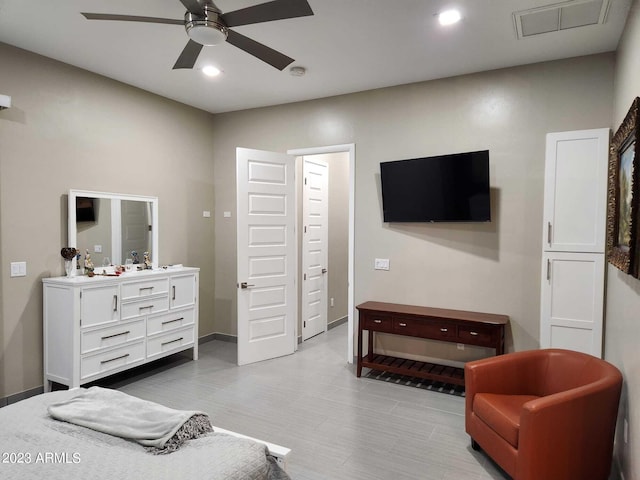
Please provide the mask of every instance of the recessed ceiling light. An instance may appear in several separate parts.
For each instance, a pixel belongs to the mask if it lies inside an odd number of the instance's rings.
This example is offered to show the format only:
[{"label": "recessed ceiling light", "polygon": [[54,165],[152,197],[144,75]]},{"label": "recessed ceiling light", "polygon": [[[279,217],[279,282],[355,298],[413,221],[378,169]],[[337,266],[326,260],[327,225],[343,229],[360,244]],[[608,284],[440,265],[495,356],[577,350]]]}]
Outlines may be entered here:
[{"label": "recessed ceiling light", "polygon": [[202,68],[202,72],[206,75],[210,77],[214,77],[219,75],[221,74],[221,70],[211,65],[209,65]]},{"label": "recessed ceiling light", "polygon": [[440,24],[444,26],[451,25],[456,23],[461,20],[461,15],[459,11],[454,9],[450,9],[452,10],[447,10],[439,13],[438,18]]}]

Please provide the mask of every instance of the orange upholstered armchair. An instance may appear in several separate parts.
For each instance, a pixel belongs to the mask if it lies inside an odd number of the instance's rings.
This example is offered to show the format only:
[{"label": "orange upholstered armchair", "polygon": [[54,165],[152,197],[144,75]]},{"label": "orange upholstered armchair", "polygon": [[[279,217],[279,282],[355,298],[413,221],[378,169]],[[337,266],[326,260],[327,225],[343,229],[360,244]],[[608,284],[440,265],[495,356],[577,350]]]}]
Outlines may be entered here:
[{"label": "orange upholstered armchair", "polygon": [[475,450],[479,447],[516,480],[605,480],[609,477],[618,406],[623,378],[617,368],[601,359],[583,353],[558,349],[544,349],[513,353],[470,362],[465,365],[466,407],[465,425]]}]

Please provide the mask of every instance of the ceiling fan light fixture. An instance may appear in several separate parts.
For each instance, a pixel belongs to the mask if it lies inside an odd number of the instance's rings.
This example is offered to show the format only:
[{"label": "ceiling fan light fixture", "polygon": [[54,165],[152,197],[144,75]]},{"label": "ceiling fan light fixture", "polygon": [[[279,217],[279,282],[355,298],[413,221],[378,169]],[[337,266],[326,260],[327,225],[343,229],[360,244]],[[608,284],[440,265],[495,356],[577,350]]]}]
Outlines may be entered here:
[{"label": "ceiling fan light fixture", "polygon": [[214,10],[205,5],[206,16],[204,17],[188,12],[185,15],[185,28],[188,35],[193,41],[199,44],[207,46],[212,46],[220,44],[226,41],[228,34],[228,28],[219,19],[219,11]]}]

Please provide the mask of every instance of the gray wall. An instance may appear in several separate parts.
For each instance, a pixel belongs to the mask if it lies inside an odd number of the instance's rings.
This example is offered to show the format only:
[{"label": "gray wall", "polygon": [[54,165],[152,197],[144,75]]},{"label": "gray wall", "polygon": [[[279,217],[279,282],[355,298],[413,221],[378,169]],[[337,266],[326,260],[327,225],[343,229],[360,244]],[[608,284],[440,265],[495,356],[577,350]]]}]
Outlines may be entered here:
[{"label": "gray wall", "polygon": [[[605,358],[620,368],[625,380],[623,389],[616,440],[615,459],[626,480],[640,480],[640,409],[640,355],[637,350],[640,339],[640,281],[623,273],[611,265],[607,267]],[[613,120],[613,131],[619,127],[635,97],[640,95],[640,57],[638,53],[640,49],[640,4],[636,0],[630,12],[624,34],[618,50],[615,73],[615,88]],[[624,419],[628,419],[628,443],[624,444]]]},{"label": "gray wall", "polygon": [[[158,196],[159,200],[160,263],[183,263],[201,267],[200,314],[201,335],[213,332],[213,221],[202,217],[202,210],[214,210],[212,152],[214,145],[211,139],[212,115],[67,65],[5,45],[0,43],[0,84],[2,93],[12,95],[13,108],[0,112],[0,274],[1,319],[0,398],[42,386],[42,277],[63,275],[64,271],[60,249],[66,245],[66,194],[70,188]],[[11,261],[26,261],[28,275],[21,278],[9,278]]]},{"label": "gray wall", "polygon": [[[519,350],[538,347],[545,136],[546,132],[610,126],[612,114],[614,54],[601,55],[533,65],[293,104],[218,115],[214,116],[214,180],[215,188],[216,328],[235,334],[235,277],[236,245],[235,221],[221,217],[224,210],[235,211],[235,148],[239,146],[277,151],[349,143],[356,144],[355,303],[375,300],[508,314],[512,318],[507,348]],[[490,224],[391,225],[381,222],[379,167],[380,161],[490,148],[493,220]],[[459,361],[488,354],[481,349],[456,350],[454,346],[386,338],[382,348]],[[391,271],[373,271],[375,257],[390,258]]]}]

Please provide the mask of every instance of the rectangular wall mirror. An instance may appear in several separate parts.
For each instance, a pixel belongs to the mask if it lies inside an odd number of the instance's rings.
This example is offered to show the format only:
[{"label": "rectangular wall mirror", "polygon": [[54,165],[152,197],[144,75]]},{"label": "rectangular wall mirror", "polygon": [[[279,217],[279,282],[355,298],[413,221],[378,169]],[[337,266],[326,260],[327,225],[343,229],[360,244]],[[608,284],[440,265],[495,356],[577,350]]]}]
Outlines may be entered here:
[{"label": "rectangular wall mirror", "polygon": [[88,250],[96,267],[102,266],[106,259],[113,265],[124,264],[134,250],[142,263],[145,250],[150,253],[153,268],[158,268],[158,201],[156,197],[90,191],[71,189],[68,196],[68,245],[77,248],[82,255]]}]

